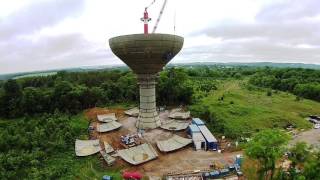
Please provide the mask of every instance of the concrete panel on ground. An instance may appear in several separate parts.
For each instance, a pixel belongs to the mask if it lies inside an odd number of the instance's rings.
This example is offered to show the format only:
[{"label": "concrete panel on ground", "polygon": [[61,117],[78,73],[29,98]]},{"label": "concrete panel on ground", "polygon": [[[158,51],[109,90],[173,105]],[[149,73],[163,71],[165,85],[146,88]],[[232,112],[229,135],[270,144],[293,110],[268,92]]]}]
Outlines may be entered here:
[{"label": "concrete panel on ground", "polygon": [[162,141],[157,141],[157,145],[160,151],[164,152],[168,152],[177,150],[186,146],[193,142],[192,141],[191,139],[184,138],[177,135],[175,135],[169,139]]},{"label": "concrete panel on ground", "polygon": [[120,157],[124,160],[133,165],[137,165],[154,159],[158,157],[158,155],[156,151],[151,144],[141,144],[143,145],[136,146],[128,149],[124,149],[120,150],[117,152]]},{"label": "concrete panel on ground", "polygon": [[181,121],[173,120],[171,121],[170,121],[161,125],[160,127],[163,129],[173,131],[177,131],[187,129],[189,125],[189,122]]},{"label": "concrete panel on ground", "polygon": [[112,122],[104,123],[103,123],[99,125],[97,125],[97,131],[100,132],[106,132],[114,130],[119,128],[123,125],[115,121],[110,121]]},{"label": "concrete panel on ground", "polygon": [[103,122],[107,122],[116,121],[117,119],[115,115],[115,113],[111,113],[109,114],[97,115],[97,117],[98,121]]},{"label": "concrete panel on ground", "polygon": [[99,142],[99,140],[79,140],[77,139],[75,143],[75,152],[77,156],[88,156],[99,152],[101,149]]},{"label": "concrete panel on ground", "polygon": [[136,107],[131,109],[130,109],[124,112],[125,114],[129,116],[138,117],[139,113],[139,109]]}]

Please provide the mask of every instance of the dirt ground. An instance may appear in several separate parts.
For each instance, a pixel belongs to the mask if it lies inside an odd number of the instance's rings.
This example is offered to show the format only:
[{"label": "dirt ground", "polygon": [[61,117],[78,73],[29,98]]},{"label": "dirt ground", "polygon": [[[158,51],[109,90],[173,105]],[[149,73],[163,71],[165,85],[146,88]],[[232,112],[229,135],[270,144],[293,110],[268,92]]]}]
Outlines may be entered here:
[{"label": "dirt ground", "polygon": [[312,129],[300,133],[296,135],[293,139],[293,140],[290,141],[290,145],[292,145],[298,142],[304,141],[305,142],[310,145],[314,146],[316,148],[320,148],[320,129]]},{"label": "dirt ground", "polygon": [[[215,163],[221,166],[228,164],[233,164],[236,154],[242,154],[241,152],[227,153],[221,153],[210,151],[194,151],[191,145],[182,149],[169,153],[163,153],[159,151],[156,145],[156,141],[168,139],[175,134],[183,137],[187,137],[186,131],[175,132],[163,130],[163,129],[158,128],[153,130],[149,130],[143,133],[143,141],[152,144],[157,151],[159,155],[157,159],[145,163],[137,166],[133,166],[119,158],[117,160],[114,166],[126,170],[137,170],[150,177],[156,178],[170,172],[174,172],[192,170],[201,170],[208,169],[209,165]],[[95,115],[115,112],[119,122],[123,125],[121,129],[110,132],[104,133],[93,132],[92,136],[99,138],[103,142],[109,142],[115,150],[124,149],[124,148],[120,143],[120,135],[133,134],[137,132],[135,125],[137,119],[133,117],[124,116],[123,110],[119,109],[113,110],[109,110],[101,108],[95,108],[90,110],[86,111],[86,115],[91,121],[95,128],[99,122],[98,123]],[[160,117],[162,121],[168,120],[168,111],[160,113]]]}]

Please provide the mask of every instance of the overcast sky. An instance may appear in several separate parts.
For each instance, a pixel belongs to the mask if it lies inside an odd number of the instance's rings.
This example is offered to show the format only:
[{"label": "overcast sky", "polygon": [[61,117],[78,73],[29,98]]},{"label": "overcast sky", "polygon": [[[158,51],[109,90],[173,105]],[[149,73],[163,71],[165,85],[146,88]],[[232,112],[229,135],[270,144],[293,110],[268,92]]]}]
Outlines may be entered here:
[{"label": "overcast sky", "polygon": [[[176,63],[201,61],[220,62],[260,62],[264,61],[279,62],[292,62],[320,64],[320,0],[169,0],[158,29],[158,33],[173,33],[185,37],[185,44],[180,54],[171,61]],[[113,55],[108,44],[108,39],[113,36],[143,32],[143,23],[139,21],[143,14],[144,7],[150,4],[153,0],[0,0],[0,74],[6,73],[63,68],[115,64],[123,63]],[[149,8],[149,13],[153,21],[151,21],[151,30],[164,0],[156,0],[155,4]],[[176,24],[176,30],[174,33],[174,24]]]}]

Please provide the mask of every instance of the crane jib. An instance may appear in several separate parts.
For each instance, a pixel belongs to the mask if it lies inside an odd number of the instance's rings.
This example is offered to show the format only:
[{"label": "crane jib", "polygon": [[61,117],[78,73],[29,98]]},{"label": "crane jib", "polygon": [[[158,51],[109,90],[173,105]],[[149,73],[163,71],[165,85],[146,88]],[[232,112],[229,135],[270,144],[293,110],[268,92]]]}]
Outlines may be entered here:
[{"label": "crane jib", "polygon": [[154,27],[152,33],[155,33],[156,30],[160,21],[164,10],[167,3],[167,0],[164,0],[164,2],[160,11],[159,15],[157,19]]}]

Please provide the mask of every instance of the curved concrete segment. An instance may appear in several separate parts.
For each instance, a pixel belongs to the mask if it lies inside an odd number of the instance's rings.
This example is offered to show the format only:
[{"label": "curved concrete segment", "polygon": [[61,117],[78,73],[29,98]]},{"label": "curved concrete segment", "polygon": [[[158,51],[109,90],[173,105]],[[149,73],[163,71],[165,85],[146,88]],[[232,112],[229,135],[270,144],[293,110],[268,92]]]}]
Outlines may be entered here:
[{"label": "curved concrete segment", "polygon": [[173,131],[177,131],[187,129],[189,125],[189,122],[181,121],[180,121],[173,120],[169,122],[161,125],[160,127],[163,129]]},{"label": "curved concrete segment", "polygon": [[111,38],[109,42],[110,47],[113,53],[123,61],[137,74],[155,74],[162,70],[163,67],[180,51],[182,47],[184,42],[184,38],[176,35],[164,34],[147,34],[149,35],[141,34],[133,34],[129,35],[125,35]]},{"label": "curved concrete segment", "polygon": [[133,165],[136,165],[141,164],[154,159],[158,157],[158,155],[156,151],[151,144],[143,144],[138,146],[137,146],[127,149],[120,150],[118,151],[118,155],[124,160]]},{"label": "curved concrete segment", "polygon": [[161,141],[157,141],[157,145],[160,151],[164,152],[168,152],[177,150],[186,146],[192,143],[192,140],[190,139],[184,138],[177,135],[174,135],[173,137],[167,140]]},{"label": "curved concrete segment", "polygon": [[119,128],[123,125],[115,121],[110,121],[112,122],[105,123],[98,125],[97,126],[97,131],[100,132],[106,132],[114,130]]},{"label": "curved concrete segment", "polygon": [[99,152],[101,149],[99,142],[99,140],[80,140],[76,139],[75,146],[75,152],[77,156],[88,156]]},{"label": "curved concrete segment", "polygon": [[124,112],[125,114],[129,116],[138,117],[139,113],[139,109],[136,107],[133,108],[125,111]]},{"label": "curved concrete segment", "polygon": [[109,114],[97,115],[97,117],[98,121],[103,122],[107,122],[116,121],[117,119],[115,115],[115,113],[111,113]]},{"label": "curved concrete segment", "polygon": [[173,119],[188,119],[192,116],[190,116],[190,111],[185,112],[180,108],[176,108],[178,109],[174,109],[170,112],[169,117]]}]

